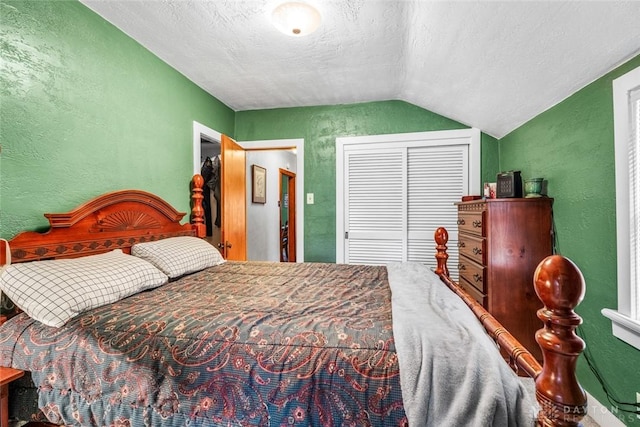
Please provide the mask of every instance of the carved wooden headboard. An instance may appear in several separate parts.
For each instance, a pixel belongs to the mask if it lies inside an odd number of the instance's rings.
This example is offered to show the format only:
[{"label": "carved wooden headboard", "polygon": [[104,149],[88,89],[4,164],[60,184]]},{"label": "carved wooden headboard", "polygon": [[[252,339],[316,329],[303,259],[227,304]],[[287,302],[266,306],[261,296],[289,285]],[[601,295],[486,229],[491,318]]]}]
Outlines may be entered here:
[{"label": "carved wooden headboard", "polygon": [[[50,229],[44,233],[32,232],[22,232],[9,241],[12,263],[48,259],[76,257],[106,252],[119,248],[128,253],[132,245],[139,242],[150,241],[176,236],[195,235],[191,224],[179,224],[186,213],[179,212],[159,197],[147,192],[136,190],[124,190],[107,193],[97,197],[66,213],[49,213],[43,215],[49,220]],[[0,266],[6,263],[5,246],[0,244]]]}]

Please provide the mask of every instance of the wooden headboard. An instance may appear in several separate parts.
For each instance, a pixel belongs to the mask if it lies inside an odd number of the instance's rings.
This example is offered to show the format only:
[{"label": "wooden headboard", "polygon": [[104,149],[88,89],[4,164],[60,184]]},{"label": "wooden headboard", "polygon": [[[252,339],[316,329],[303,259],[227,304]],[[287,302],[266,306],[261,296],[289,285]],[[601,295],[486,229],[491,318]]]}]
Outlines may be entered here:
[{"label": "wooden headboard", "polygon": [[[119,248],[128,253],[132,245],[139,242],[151,241],[175,236],[194,235],[194,227],[187,222],[183,225],[179,223],[186,214],[177,211],[164,200],[153,194],[137,190],[125,190],[107,193],[93,199],[66,213],[48,213],[43,215],[49,220],[50,228],[44,232],[22,232],[9,241],[12,263],[49,259],[76,257],[106,252]],[[5,245],[0,245],[0,265],[4,265],[6,261]]]}]

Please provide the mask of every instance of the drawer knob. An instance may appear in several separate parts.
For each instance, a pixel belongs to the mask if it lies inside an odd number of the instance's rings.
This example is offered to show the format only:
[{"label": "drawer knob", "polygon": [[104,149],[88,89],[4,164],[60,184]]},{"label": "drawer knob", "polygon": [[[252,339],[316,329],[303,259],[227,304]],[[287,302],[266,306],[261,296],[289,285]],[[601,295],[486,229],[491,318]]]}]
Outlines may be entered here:
[{"label": "drawer knob", "polygon": [[465,220],[461,218],[457,220],[457,225],[463,225],[465,224]]},{"label": "drawer knob", "polygon": [[459,243],[458,241],[458,247],[460,248],[464,248],[465,246],[465,242],[460,241]]},{"label": "drawer knob", "polygon": [[475,282],[482,282],[482,276],[478,274],[474,274],[474,278]]},{"label": "drawer knob", "polygon": [[461,270],[465,270],[466,268],[465,264],[458,264],[458,269]]},{"label": "drawer knob", "polygon": [[482,249],[477,247],[474,247],[473,249],[473,253],[476,255],[481,255],[482,253]]},{"label": "drawer knob", "polygon": [[472,224],[474,228],[481,228],[482,226],[482,222],[481,220],[477,220],[472,222],[474,223]]}]

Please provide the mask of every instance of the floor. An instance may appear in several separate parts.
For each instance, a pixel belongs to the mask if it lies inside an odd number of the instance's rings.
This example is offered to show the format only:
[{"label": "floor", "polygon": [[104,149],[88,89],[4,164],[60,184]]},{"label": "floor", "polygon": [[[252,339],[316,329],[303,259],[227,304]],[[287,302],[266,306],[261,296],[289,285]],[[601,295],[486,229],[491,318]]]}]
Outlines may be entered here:
[{"label": "floor", "polygon": [[[535,385],[533,379],[529,378],[524,378],[520,378],[524,384],[533,402],[535,402]],[[592,418],[589,416],[585,416],[582,421],[582,427],[600,427],[600,425]]]}]

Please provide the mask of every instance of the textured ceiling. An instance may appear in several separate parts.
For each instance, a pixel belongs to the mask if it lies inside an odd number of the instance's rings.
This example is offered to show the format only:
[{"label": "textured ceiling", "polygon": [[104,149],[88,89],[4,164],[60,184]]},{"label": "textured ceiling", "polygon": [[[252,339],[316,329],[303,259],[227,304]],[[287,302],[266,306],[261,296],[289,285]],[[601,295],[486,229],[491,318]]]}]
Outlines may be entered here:
[{"label": "textured ceiling", "polygon": [[281,1],[263,0],[80,0],[87,6],[130,36],[235,111],[286,107],[340,104],[397,99],[406,101],[481,130],[496,137],[501,137],[640,52],[640,1],[534,1],[308,0],[322,13],[323,21],[317,32],[305,37],[290,37],[278,32],[270,22],[270,13]]}]

